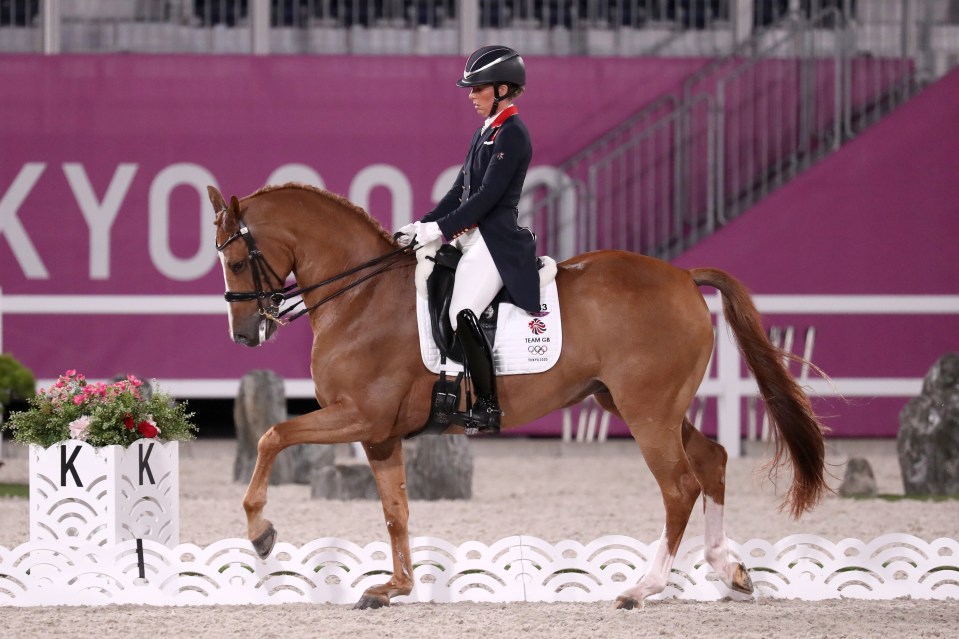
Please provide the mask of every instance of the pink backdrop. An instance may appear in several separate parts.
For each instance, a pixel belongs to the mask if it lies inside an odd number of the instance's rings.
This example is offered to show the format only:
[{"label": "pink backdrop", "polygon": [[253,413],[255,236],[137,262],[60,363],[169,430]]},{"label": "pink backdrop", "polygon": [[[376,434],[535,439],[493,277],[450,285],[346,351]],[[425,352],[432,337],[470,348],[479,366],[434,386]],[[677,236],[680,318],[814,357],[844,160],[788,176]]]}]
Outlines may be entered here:
[{"label": "pink backdrop", "polygon": [[[362,201],[387,228],[429,209],[442,172],[460,163],[471,131],[478,123],[464,92],[452,86],[463,64],[459,58],[102,56],[4,56],[0,58],[0,287],[5,295],[191,294],[219,299],[224,285],[210,239],[212,212],[202,190],[212,181],[227,195],[252,193],[284,166],[281,178],[307,180],[316,175],[328,189]],[[950,168],[959,154],[959,77],[956,73],[677,261],[680,266],[716,266],[733,272],[759,293],[959,293],[955,240],[959,233],[959,187]],[[305,324],[288,326],[269,347],[249,351],[228,340],[225,315],[102,316],[2,315],[3,347],[45,379],[74,367],[95,378],[126,371],[161,379],[237,379],[252,368],[270,368],[287,378],[308,377],[309,330]],[[676,89],[703,62],[684,60],[530,58],[528,94],[518,103],[535,141],[534,166],[555,165],[662,93]],[[956,318],[888,319],[866,326],[844,319],[771,317],[769,323],[818,324],[817,362],[833,375],[921,376],[941,352],[959,349]],[[837,435],[894,434],[901,399],[829,405]],[[537,426],[556,433],[556,416]]]},{"label": "pink backdrop", "polygon": [[[463,71],[460,58],[155,56],[0,56],[0,287],[5,295],[170,294],[222,296],[223,276],[212,245],[212,211],[205,195],[205,184],[216,183],[225,194],[247,195],[267,182],[279,167],[299,165],[292,175],[305,182],[304,170],[315,172],[328,189],[351,197],[358,192],[373,215],[389,228],[430,210],[435,182],[446,169],[461,164],[473,129],[480,123],[464,92],[453,84]],[[2,316],[3,346],[44,379],[73,367],[92,377],[108,377],[122,370],[160,379],[237,379],[252,368],[270,368],[287,378],[308,378],[309,329],[304,322],[287,327],[269,347],[250,351],[229,341],[225,311],[219,316]],[[683,78],[701,65],[698,60],[529,59],[528,91],[518,104],[535,142],[534,166],[556,164],[663,92],[676,89]]]},{"label": "pink backdrop", "polygon": [[[955,245],[959,234],[959,182],[954,168],[959,149],[959,74],[957,69],[830,157],[755,206],[744,215],[674,261],[679,267],[716,266],[739,276],[755,294],[787,294],[959,295],[959,259]],[[959,318],[955,315],[766,316],[766,325],[817,327],[814,361],[833,377],[922,377],[944,353],[959,351]],[[898,431],[898,415],[908,398],[855,398],[819,401],[817,406],[837,435],[894,436]]]}]

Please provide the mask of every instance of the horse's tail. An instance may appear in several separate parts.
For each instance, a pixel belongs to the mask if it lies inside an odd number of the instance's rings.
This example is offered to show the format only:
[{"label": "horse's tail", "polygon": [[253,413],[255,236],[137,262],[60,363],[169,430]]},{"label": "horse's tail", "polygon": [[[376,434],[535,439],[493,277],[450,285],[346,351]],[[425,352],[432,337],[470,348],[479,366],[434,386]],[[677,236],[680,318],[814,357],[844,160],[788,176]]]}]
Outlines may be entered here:
[{"label": "horse's tail", "polygon": [[697,285],[707,285],[717,289],[722,293],[724,317],[731,327],[749,369],[754,375],[774,427],[775,455],[769,466],[772,475],[785,463],[784,455],[787,451],[793,467],[793,481],[782,507],[788,507],[793,517],[797,517],[817,504],[829,489],[824,478],[824,462],[825,452],[824,433],[827,429],[813,413],[808,397],[790,374],[783,361],[784,356],[802,360],[777,348],[769,341],[762,327],[760,316],[745,286],[729,274],[717,269],[691,269],[690,274]]}]

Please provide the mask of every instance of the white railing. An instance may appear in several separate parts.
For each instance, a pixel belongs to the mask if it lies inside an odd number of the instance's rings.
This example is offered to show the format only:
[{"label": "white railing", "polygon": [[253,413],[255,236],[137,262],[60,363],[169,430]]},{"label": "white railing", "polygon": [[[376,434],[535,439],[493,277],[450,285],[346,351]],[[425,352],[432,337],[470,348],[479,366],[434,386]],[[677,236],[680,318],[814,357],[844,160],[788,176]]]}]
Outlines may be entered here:
[{"label": "white railing", "polygon": [[[4,295],[0,289],[0,352],[3,352],[3,316],[17,314],[54,315],[92,314],[101,315],[217,315],[226,313],[225,301],[214,295]],[[753,299],[761,314],[818,315],[959,315],[959,295],[756,295]],[[722,302],[720,294],[710,294],[705,297],[710,311],[717,316],[717,334],[714,373],[704,380],[697,394],[700,398],[716,397],[718,404],[718,440],[734,458],[741,455],[741,398],[757,397],[758,391],[754,379],[741,374],[741,356],[722,315]],[[811,396],[828,397],[908,397],[917,395],[921,388],[922,378],[892,378],[864,376],[851,378],[810,379],[803,384]],[[239,385],[238,379],[172,379],[161,381],[165,391],[180,397],[235,398]],[[312,380],[305,378],[284,380],[287,397],[311,398],[315,395]],[[39,386],[51,385],[53,379],[38,379]],[[945,342],[943,352],[951,347]]]},{"label": "white railing", "polygon": [[[774,314],[807,315],[928,315],[959,314],[959,295],[756,295],[753,299],[760,312],[766,316]],[[732,457],[741,456],[741,397],[757,397],[758,393],[754,378],[740,376],[741,355],[722,316],[722,297],[718,293],[706,297],[709,308],[717,316],[716,365],[716,376],[704,380],[697,395],[718,397],[718,440]],[[917,395],[921,388],[922,378],[884,378],[864,376],[860,378],[809,379],[804,385],[810,396],[877,397],[905,397]]]}]

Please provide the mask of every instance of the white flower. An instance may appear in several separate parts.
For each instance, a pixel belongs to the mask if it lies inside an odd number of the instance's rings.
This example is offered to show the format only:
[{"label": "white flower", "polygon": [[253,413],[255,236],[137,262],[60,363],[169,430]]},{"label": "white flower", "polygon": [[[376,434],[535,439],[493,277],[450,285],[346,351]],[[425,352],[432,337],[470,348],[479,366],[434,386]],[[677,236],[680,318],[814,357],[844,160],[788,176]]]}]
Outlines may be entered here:
[{"label": "white flower", "polygon": [[84,415],[69,423],[69,427],[71,438],[85,441],[87,437],[87,431],[92,421],[92,417]]}]

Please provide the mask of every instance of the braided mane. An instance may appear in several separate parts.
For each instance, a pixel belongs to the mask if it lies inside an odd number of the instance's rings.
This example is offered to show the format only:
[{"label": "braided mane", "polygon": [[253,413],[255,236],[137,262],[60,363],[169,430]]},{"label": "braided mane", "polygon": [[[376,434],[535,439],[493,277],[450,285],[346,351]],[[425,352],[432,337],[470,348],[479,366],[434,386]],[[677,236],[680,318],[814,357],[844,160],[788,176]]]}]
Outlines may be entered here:
[{"label": "braided mane", "polygon": [[280,185],[266,185],[244,199],[250,199],[274,191],[286,189],[295,189],[304,190],[325,198],[340,207],[348,210],[369,224],[382,236],[392,244],[397,245],[392,235],[374,218],[366,211],[339,194],[307,184],[292,182]]}]

